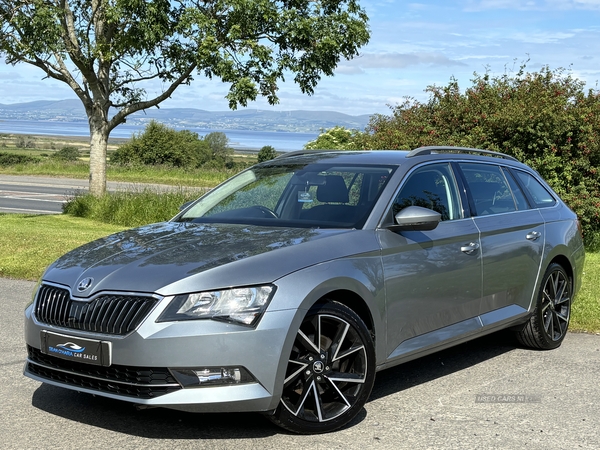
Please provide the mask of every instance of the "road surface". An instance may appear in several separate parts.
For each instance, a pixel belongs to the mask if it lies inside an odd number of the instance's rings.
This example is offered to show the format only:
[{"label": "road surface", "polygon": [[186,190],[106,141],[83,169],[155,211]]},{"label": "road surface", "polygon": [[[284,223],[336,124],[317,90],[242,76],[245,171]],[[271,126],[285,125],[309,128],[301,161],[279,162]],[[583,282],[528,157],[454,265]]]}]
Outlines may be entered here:
[{"label": "road surface", "polygon": [[[88,180],[49,177],[0,175],[0,213],[49,214],[57,214],[62,212],[62,205],[76,193],[88,191]],[[173,189],[172,186],[161,185],[137,184],[121,182],[107,182],[107,189],[111,191],[123,190],[147,186],[157,189]]]}]

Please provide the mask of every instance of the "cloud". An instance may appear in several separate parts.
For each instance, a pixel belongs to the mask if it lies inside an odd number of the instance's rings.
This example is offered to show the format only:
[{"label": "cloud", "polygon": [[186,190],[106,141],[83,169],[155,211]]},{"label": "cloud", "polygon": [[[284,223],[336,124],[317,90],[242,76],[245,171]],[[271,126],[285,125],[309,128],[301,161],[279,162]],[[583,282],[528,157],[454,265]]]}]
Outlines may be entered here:
[{"label": "cloud", "polygon": [[562,9],[560,10],[569,9],[592,10],[600,10],[600,0],[546,0],[547,5],[554,9]]},{"label": "cloud", "polygon": [[0,80],[17,80],[22,79],[22,77],[19,73],[14,71],[10,72],[4,72],[0,71]]},{"label": "cloud", "polygon": [[389,52],[391,53],[364,53],[351,61],[339,65],[338,73],[352,74],[355,73],[362,73],[368,69],[390,69],[405,68],[411,66],[423,65],[448,67],[453,66],[466,66],[466,64],[459,61],[453,60],[439,53],[425,53],[427,52],[403,54],[403,53]]},{"label": "cloud", "polygon": [[521,32],[514,33],[507,37],[511,39],[523,42],[537,44],[553,44],[563,40],[571,38],[575,36],[575,33],[567,32],[540,31],[531,33]]},{"label": "cloud", "polygon": [[482,60],[499,59],[505,61],[510,60],[512,56],[505,54],[507,55],[495,55],[484,54],[480,55],[464,55],[455,59],[458,61],[469,60]]},{"label": "cloud", "polygon": [[494,9],[528,10],[542,9],[541,3],[543,2],[531,0],[478,0],[476,1],[472,0],[467,2],[465,9],[467,11],[478,11]]},{"label": "cloud", "polygon": [[548,11],[549,10],[568,10],[572,9],[585,10],[600,10],[600,0],[469,0],[466,4],[465,11],[477,11],[499,9],[507,9],[523,11],[540,10]]}]

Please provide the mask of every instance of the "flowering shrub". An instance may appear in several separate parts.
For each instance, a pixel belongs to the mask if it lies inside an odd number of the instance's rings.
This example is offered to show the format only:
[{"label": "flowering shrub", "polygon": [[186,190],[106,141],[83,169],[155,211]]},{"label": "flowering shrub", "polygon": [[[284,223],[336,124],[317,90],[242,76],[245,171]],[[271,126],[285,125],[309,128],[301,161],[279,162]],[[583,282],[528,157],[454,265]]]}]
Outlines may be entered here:
[{"label": "flowering shrub", "polygon": [[357,140],[360,136],[360,132],[356,130],[351,130],[340,126],[337,126],[324,131],[314,140],[307,143],[304,147],[305,149],[326,150],[355,150],[360,148]]},{"label": "flowering shrub", "polygon": [[426,145],[448,145],[488,149],[507,153],[536,169],[579,216],[588,248],[600,246],[600,94],[593,90],[585,91],[583,82],[573,78],[562,69],[552,70],[546,67],[535,73],[526,73],[524,65],[513,77],[506,74],[496,77],[475,74],[472,85],[462,93],[455,78],[445,87],[431,86],[427,88],[431,98],[424,104],[410,98],[393,108],[391,115],[373,115],[365,132],[354,138],[354,144],[360,148],[381,149],[412,149]]}]

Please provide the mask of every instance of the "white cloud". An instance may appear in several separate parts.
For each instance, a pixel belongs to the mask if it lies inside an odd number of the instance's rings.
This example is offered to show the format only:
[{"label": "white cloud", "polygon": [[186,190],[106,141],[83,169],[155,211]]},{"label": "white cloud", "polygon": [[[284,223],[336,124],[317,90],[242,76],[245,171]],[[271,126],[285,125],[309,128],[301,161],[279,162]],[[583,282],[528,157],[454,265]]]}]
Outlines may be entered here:
[{"label": "white cloud", "polygon": [[600,0],[468,0],[465,5],[465,11],[479,11],[503,9],[526,11],[538,10],[542,11],[563,10],[575,9],[582,10],[600,10]]},{"label": "white cloud", "polygon": [[22,77],[18,72],[12,71],[8,72],[0,71],[0,80],[18,80],[22,78]]},{"label": "white cloud", "polygon": [[562,10],[568,9],[591,10],[600,10],[600,0],[547,0],[546,3],[552,8]]},{"label": "white cloud", "polygon": [[359,67],[364,70],[369,69],[389,69],[406,68],[410,66],[424,65],[449,67],[452,66],[461,66],[466,64],[459,61],[453,60],[442,54],[438,53],[395,53],[363,53],[358,57],[348,62],[341,65],[340,69],[346,73],[351,71],[345,67]]},{"label": "white cloud", "polygon": [[574,37],[576,33],[566,32],[542,31],[538,31],[529,33],[525,32],[516,32],[506,37],[507,38],[528,43],[539,44],[554,44],[562,40],[568,39]]},{"label": "white cloud", "polygon": [[507,9],[524,11],[530,10],[541,9],[543,2],[530,0],[470,0],[466,2],[465,9],[467,11],[479,11],[499,9]]}]

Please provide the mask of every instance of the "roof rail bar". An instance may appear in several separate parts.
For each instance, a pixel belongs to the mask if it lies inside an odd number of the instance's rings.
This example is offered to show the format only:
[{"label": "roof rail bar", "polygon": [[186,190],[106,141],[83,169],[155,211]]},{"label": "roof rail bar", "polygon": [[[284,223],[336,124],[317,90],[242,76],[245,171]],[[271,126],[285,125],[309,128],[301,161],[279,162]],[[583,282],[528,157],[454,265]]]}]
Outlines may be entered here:
[{"label": "roof rail bar", "polygon": [[277,156],[275,159],[285,158],[289,157],[302,155],[316,153],[335,151],[336,150],[325,150],[311,149],[307,149],[305,150],[301,150],[286,152],[284,152]]},{"label": "roof rail bar", "polygon": [[512,156],[502,153],[489,150],[485,150],[472,148],[463,147],[443,146],[424,146],[413,150],[408,153],[407,158],[412,157],[423,155],[428,155],[434,152],[438,152],[459,153],[473,153],[494,156],[518,162],[520,161]]}]

